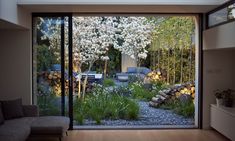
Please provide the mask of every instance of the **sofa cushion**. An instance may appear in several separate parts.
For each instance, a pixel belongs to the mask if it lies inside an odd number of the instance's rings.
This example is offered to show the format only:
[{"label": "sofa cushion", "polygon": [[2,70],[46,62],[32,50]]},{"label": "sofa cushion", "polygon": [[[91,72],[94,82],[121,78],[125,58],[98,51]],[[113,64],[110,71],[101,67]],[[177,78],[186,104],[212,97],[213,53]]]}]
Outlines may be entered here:
[{"label": "sofa cushion", "polygon": [[127,69],[127,73],[137,73],[137,68],[135,67],[128,67]]},{"label": "sofa cushion", "polygon": [[151,72],[151,70],[147,68],[144,68],[142,71],[142,73],[146,75]]},{"label": "sofa cushion", "polygon": [[30,127],[31,123],[37,118],[29,117],[25,117],[21,118],[17,118],[9,120],[5,120],[4,124],[0,126],[0,137],[2,140],[0,141],[25,141],[28,137],[30,133]]},{"label": "sofa cushion", "polygon": [[4,117],[6,120],[16,118],[23,117],[24,115],[22,105],[22,99],[15,99],[17,100],[2,101],[2,108]]},{"label": "sofa cushion", "polygon": [[0,125],[4,123],[4,116],[3,115],[1,103],[0,104]]},{"label": "sofa cushion", "polygon": [[32,123],[31,128],[31,136],[40,135],[58,135],[62,136],[64,132],[65,133],[68,129],[69,127],[70,119],[68,117],[58,116],[42,116],[44,117],[39,117]]}]

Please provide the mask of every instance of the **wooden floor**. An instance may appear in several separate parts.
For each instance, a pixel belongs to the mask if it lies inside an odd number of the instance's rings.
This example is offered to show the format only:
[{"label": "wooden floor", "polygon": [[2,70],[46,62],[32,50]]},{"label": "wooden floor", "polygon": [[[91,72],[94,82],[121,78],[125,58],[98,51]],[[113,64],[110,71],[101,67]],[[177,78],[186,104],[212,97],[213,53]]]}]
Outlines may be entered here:
[{"label": "wooden floor", "polygon": [[[183,130],[179,129],[175,130],[169,130],[165,129],[167,130],[77,130],[69,131],[69,136],[63,138],[63,141],[230,141],[224,137],[220,134],[215,131],[211,130],[207,130],[189,129]],[[47,139],[43,138],[45,139],[37,140],[38,141],[58,141],[58,139]],[[32,140],[36,141],[35,139]]]}]

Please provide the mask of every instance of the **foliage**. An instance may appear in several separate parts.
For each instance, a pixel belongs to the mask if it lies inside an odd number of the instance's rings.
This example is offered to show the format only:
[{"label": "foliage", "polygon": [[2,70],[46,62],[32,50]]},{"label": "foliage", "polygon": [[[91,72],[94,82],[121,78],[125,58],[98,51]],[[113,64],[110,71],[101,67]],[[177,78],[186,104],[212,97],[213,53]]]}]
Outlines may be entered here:
[{"label": "foliage", "polygon": [[223,97],[223,93],[221,91],[217,90],[216,91],[215,89],[214,94],[217,99],[222,99]]},{"label": "foliage", "polygon": [[193,101],[189,101],[191,102],[187,102],[183,103],[185,102],[181,102],[177,105],[179,106],[174,109],[174,110],[176,113],[185,117],[193,117],[194,116],[195,108]]},{"label": "foliage", "polygon": [[128,75],[128,80],[129,84],[136,83],[141,83],[142,81],[142,79],[137,75]]},{"label": "foliage", "polygon": [[173,17],[163,17],[159,19],[151,18],[150,17],[149,22],[153,22],[157,24],[155,24],[155,29],[152,34],[153,38],[151,45],[148,51],[150,52],[150,61],[152,70],[160,70],[164,82],[169,84],[173,84],[190,82],[195,80],[195,41],[195,26],[193,17],[179,17],[175,16]]},{"label": "foliage", "polygon": [[169,87],[169,85],[166,85],[164,82],[160,81],[154,81],[156,82],[152,83],[152,92],[154,92],[156,94],[161,90],[165,89]]},{"label": "foliage", "polygon": [[118,95],[127,97],[131,97],[131,90],[128,88],[130,87],[122,86],[123,85],[116,87],[112,90],[112,93]]},{"label": "foliage", "polygon": [[146,22],[148,18],[144,17],[132,17],[128,16],[130,17],[113,17],[116,25],[115,27],[116,29],[116,33],[114,43],[113,41],[114,48],[119,50],[123,54],[125,54],[129,56],[134,59],[136,58],[137,60],[142,59],[146,59],[147,55],[147,51],[148,52],[146,48],[151,42],[152,25],[150,22]]},{"label": "foliage", "polygon": [[219,99],[223,99],[221,98],[226,99],[230,99],[232,97],[232,93],[234,93],[235,91],[231,89],[222,90],[218,90],[218,89],[214,91],[215,93],[215,97]]},{"label": "foliage", "polygon": [[103,80],[103,86],[105,87],[114,86],[115,84],[113,79],[112,79],[107,78]]},{"label": "foliage", "polygon": [[48,49],[48,46],[44,45],[40,45],[42,46],[35,46],[36,49],[37,47],[37,71],[46,71],[51,68],[52,64],[55,63],[56,63],[55,57],[53,53]]},{"label": "foliage", "polygon": [[160,108],[168,110],[172,110],[176,113],[185,117],[193,117],[194,115],[195,109],[194,104],[192,100],[186,102],[182,102],[178,99],[172,99],[167,102],[161,105]]},{"label": "foliage", "polygon": [[[74,70],[81,72],[82,64],[88,65],[88,74],[94,63],[98,60],[107,55],[109,47],[113,45],[113,47],[121,52],[131,56],[133,58],[140,58],[144,59],[147,57],[147,53],[146,46],[151,43],[151,28],[150,24],[146,22],[146,17],[100,17],[102,16],[93,17],[79,16],[81,17],[73,17],[73,62]],[[40,29],[43,35],[40,39],[49,40],[49,47],[52,49],[56,49],[54,53],[57,54],[57,60],[59,58],[58,54],[60,54],[60,40],[61,19],[47,18],[40,18],[40,23],[38,29]],[[87,75],[83,83],[83,93],[82,97],[84,98],[86,88],[87,80]],[[68,35],[68,28],[65,28],[65,33],[66,45],[67,47]],[[65,20],[65,26],[68,27],[68,22],[66,17]]]},{"label": "foliage", "polygon": [[154,93],[150,90],[149,89],[145,89],[143,84],[141,83],[136,82],[134,83],[133,83],[129,86],[131,90],[132,93],[132,97],[136,99],[147,101],[149,101],[153,98],[151,97],[154,97],[155,93]]},{"label": "foliage", "polygon": [[52,92],[46,93],[39,93],[37,96],[37,103],[39,107],[40,111],[39,110],[40,115],[46,116],[47,115],[59,115],[61,114],[60,109],[59,100],[60,102],[60,97],[57,97],[53,91]]},{"label": "foliage", "polygon": [[119,119],[134,120],[138,118],[139,108],[138,104],[134,100],[127,98],[129,97],[122,96],[122,94],[118,94],[110,92],[106,89],[103,87],[99,85],[95,85],[92,93],[86,96],[87,97],[84,101],[78,100],[76,100],[74,106],[74,114],[75,119],[79,124],[83,124],[85,118],[86,119],[91,119],[97,122],[95,123],[97,124],[101,124],[102,119]]}]

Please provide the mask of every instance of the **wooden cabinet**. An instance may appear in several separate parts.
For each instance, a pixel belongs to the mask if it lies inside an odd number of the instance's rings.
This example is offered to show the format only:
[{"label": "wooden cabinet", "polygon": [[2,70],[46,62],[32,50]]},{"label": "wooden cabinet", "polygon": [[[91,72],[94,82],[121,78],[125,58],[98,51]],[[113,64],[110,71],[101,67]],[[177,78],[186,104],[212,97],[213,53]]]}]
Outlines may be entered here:
[{"label": "wooden cabinet", "polygon": [[219,107],[214,104],[211,104],[211,117],[211,121],[210,123],[212,128],[213,128],[233,141],[235,141],[235,109],[234,107],[232,108],[221,106],[219,106]]}]

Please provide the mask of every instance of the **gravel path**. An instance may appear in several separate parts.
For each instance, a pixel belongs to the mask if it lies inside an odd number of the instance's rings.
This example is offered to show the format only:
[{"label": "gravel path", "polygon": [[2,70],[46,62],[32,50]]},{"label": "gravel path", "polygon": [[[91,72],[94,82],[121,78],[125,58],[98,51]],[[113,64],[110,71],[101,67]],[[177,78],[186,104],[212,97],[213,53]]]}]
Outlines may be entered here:
[{"label": "gravel path", "polygon": [[[140,126],[153,125],[151,126],[158,125],[194,125],[194,119],[192,118],[185,118],[172,112],[171,110],[167,110],[159,109],[151,107],[148,106],[148,102],[139,101],[138,103],[140,107],[139,119],[137,120],[129,120],[131,121],[125,120],[102,120],[102,126],[133,126],[137,125]],[[84,125],[96,125],[95,121],[87,120],[86,119]]]}]

